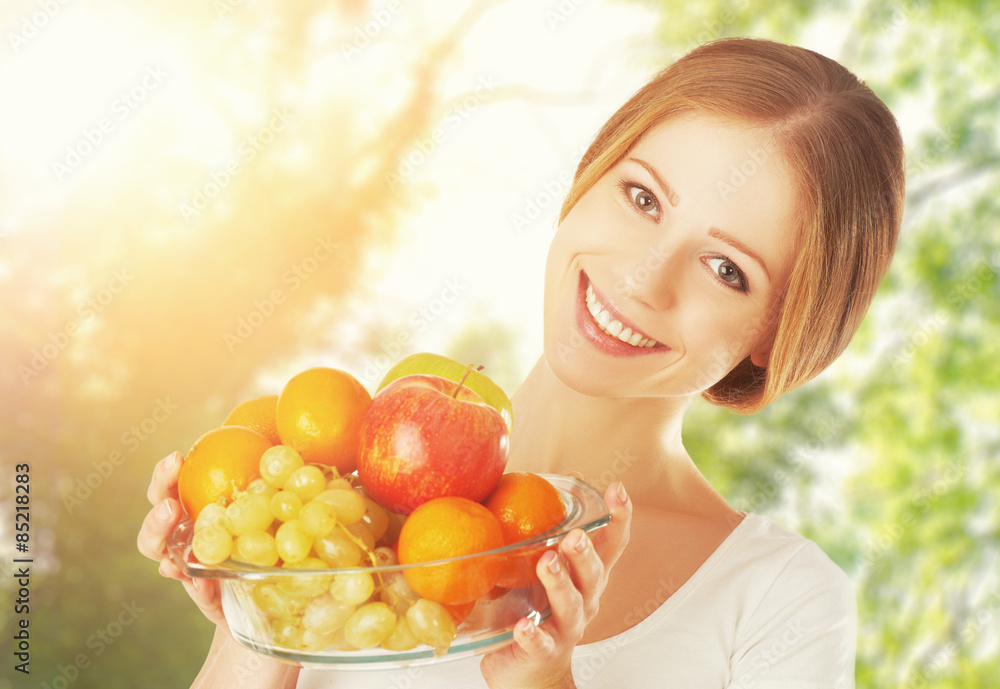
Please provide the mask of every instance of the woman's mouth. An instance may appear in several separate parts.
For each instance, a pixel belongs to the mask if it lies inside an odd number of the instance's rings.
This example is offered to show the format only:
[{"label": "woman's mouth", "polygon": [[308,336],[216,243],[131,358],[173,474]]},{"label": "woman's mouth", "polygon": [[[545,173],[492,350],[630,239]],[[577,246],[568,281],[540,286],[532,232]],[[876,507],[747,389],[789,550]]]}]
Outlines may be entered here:
[{"label": "woman's mouth", "polygon": [[626,319],[593,285],[587,275],[581,271],[577,315],[577,324],[580,331],[592,345],[604,353],[615,356],[628,356],[667,351],[671,348],[664,345],[637,328],[635,324]]},{"label": "woman's mouth", "polygon": [[594,320],[603,332],[628,344],[637,347],[652,347],[659,343],[656,340],[645,335],[640,331],[624,324],[613,316],[611,312],[596,298],[592,283],[588,279],[586,291],[586,303],[589,311]]}]

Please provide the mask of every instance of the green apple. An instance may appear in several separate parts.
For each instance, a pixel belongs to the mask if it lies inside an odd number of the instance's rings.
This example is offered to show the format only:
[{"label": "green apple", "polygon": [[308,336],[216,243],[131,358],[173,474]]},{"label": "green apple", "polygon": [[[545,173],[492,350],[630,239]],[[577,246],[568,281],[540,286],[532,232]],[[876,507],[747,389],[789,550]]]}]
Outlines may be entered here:
[{"label": "green apple", "polygon": [[[435,375],[458,383],[466,374],[468,365],[435,353],[417,353],[406,357],[393,366],[385,375],[377,388],[376,393],[390,383],[404,376],[415,374],[426,374]],[[512,406],[510,400],[502,388],[480,371],[472,370],[463,384],[479,395],[484,402],[498,411],[507,425],[509,432],[512,427]]]}]

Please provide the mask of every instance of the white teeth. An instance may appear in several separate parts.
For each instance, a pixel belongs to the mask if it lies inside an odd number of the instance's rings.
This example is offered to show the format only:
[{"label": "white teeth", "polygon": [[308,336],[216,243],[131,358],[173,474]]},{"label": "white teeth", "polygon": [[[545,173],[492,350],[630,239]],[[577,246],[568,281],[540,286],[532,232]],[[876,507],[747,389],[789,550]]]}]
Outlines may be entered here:
[{"label": "white teeth", "polygon": [[658,342],[651,338],[647,338],[641,333],[623,325],[620,321],[613,319],[611,315],[596,298],[592,285],[588,283],[586,291],[586,301],[588,310],[603,331],[625,343],[641,348],[654,347]]}]

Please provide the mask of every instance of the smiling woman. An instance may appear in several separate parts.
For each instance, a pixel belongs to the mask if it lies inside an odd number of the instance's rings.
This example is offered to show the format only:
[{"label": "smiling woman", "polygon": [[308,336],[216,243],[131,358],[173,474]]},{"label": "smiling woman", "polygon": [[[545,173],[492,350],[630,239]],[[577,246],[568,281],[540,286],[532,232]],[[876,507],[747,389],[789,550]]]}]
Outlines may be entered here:
[{"label": "smiling woman", "polygon": [[[550,248],[545,271],[544,352],[515,394],[507,471],[612,477],[604,498],[612,521],[590,537],[576,529],[539,560],[535,571],[547,594],[552,616],[540,625],[524,617],[514,627],[513,644],[483,656],[394,674],[291,671],[273,661],[254,677],[254,686],[341,687],[573,687],[578,679],[590,687],[841,687],[853,684],[856,628],[855,598],[849,579],[815,544],[777,523],[735,509],[704,478],[680,438],[685,411],[698,395],[741,412],[754,411],[823,370],[849,342],[889,264],[899,230],[903,197],[903,146],[893,117],[872,91],[841,65],[810,51],[765,41],[731,38],[702,46],[670,66],[632,97],[602,128],[579,164]],[[217,590],[188,590],[207,616],[218,622],[216,637],[196,686],[221,686],[233,666],[258,662],[235,644],[220,614]],[[176,521],[152,510],[139,536],[140,550],[161,560],[163,538]],[[171,475],[177,463],[164,460],[148,493],[169,515]],[[182,579],[168,562],[160,571]]]}]

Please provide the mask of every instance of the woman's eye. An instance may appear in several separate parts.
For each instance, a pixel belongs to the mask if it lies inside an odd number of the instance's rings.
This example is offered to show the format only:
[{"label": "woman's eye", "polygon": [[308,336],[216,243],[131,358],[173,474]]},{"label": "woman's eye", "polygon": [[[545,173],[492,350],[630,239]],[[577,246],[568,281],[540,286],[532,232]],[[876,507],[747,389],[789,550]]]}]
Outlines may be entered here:
[{"label": "woman's eye", "polygon": [[721,257],[707,258],[707,262],[710,267],[724,283],[744,292],[748,291],[745,277],[742,272],[733,262],[726,258]]},{"label": "woman's eye", "polygon": [[629,185],[627,191],[634,205],[640,210],[653,217],[658,217],[659,211],[659,205],[655,196],[648,190],[642,187],[633,185]]}]

